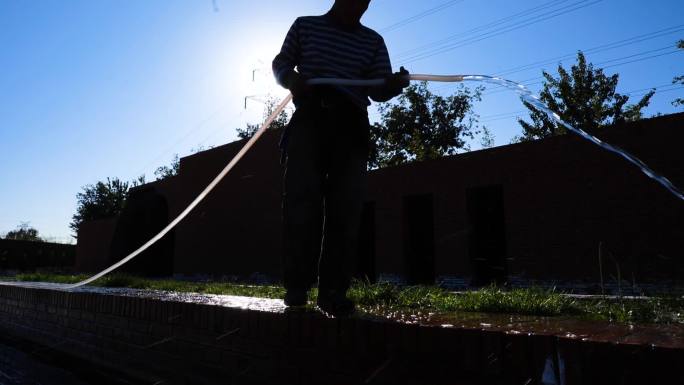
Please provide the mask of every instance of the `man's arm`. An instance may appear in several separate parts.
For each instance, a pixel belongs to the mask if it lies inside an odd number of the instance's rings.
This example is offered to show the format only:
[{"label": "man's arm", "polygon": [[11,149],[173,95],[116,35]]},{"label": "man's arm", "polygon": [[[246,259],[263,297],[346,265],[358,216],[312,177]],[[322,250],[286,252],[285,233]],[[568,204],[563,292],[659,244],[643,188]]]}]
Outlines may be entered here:
[{"label": "man's arm", "polygon": [[278,84],[291,91],[295,95],[303,94],[307,88],[305,81],[299,73],[294,69],[299,64],[301,56],[301,50],[299,42],[299,23],[296,19],[288,32],[279,54],[274,59],[272,63],[272,69],[275,77]]},{"label": "man's arm", "polygon": [[400,72],[392,74],[391,69],[391,65],[387,49],[383,39],[380,39],[373,63],[368,77],[372,79],[383,78],[386,80],[385,85],[372,87],[369,90],[369,95],[371,99],[377,102],[385,102],[400,94],[409,83],[408,76],[409,73],[402,67]]}]

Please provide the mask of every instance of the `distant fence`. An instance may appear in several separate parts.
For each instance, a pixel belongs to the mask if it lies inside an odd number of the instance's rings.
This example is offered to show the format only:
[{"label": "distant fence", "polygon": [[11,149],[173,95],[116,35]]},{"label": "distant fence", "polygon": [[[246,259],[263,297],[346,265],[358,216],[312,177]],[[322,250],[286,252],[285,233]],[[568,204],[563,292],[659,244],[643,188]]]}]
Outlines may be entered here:
[{"label": "distant fence", "polygon": [[34,271],[37,269],[49,268],[60,269],[69,269],[73,268],[75,263],[76,245],[16,240],[0,239],[0,270]]}]

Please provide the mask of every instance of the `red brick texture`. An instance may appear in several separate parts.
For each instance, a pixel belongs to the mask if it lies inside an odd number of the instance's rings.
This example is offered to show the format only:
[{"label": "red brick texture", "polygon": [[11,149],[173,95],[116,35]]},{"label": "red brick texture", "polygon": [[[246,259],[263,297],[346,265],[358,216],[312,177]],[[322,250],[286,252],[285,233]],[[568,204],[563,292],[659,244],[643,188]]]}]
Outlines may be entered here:
[{"label": "red brick texture", "polygon": [[72,355],[153,383],[190,384],[541,384],[544,376],[562,376],[565,384],[622,384],[665,383],[684,383],[684,376],[678,365],[684,362],[684,351],[654,347],[648,344],[620,344],[586,341],[541,334],[515,334],[504,331],[418,326],[361,317],[345,319],[327,319],[314,312],[272,313],[216,306],[81,292],[67,292],[0,286],[0,331],[37,343],[60,354]]},{"label": "red brick texture", "polygon": [[[607,280],[620,272],[622,280],[633,284],[684,280],[684,260],[682,253],[684,226],[684,204],[619,156],[605,151],[573,134],[533,142],[509,145],[371,172],[367,200],[374,203],[374,260],[369,262],[375,273],[406,276],[410,266],[406,261],[404,227],[405,197],[426,194],[432,197],[434,229],[434,276],[470,277],[474,274],[469,239],[472,229],[468,221],[467,190],[486,186],[501,186],[505,234],[505,269],[510,279],[600,282],[597,254],[600,241],[604,247],[604,274]],[[204,274],[246,276],[259,272],[274,278],[279,277],[282,239],[280,206],[282,169],[279,163],[278,132],[268,132],[216,188],[174,231],[173,272],[180,274]],[[681,188],[684,184],[684,159],[681,155],[684,141],[684,116],[683,112],[602,129],[599,138],[628,150]],[[154,184],[155,190],[167,199],[170,219],[182,211],[238,151],[245,142],[240,141],[182,158],[178,176]],[[78,264],[81,271],[94,271],[113,263],[107,257],[112,231],[106,225],[86,225],[84,233],[79,235]]]}]

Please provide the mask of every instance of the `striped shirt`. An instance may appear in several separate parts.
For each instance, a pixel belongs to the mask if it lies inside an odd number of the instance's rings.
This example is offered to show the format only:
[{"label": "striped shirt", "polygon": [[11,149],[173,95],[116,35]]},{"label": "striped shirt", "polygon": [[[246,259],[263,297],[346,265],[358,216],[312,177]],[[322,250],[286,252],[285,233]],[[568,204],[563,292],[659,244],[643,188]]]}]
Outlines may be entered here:
[{"label": "striped shirt", "polygon": [[[298,17],[287,34],[280,53],[273,59],[273,70],[277,81],[283,86],[285,75],[295,68],[304,78],[325,78],[368,79],[383,78],[392,72],[389,56],[384,40],[379,34],[371,29],[361,25],[353,31],[345,31],[334,25],[329,15]],[[368,87],[348,87],[336,86],[340,91],[349,96],[353,102],[364,109],[370,104],[368,99],[369,91]]]}]

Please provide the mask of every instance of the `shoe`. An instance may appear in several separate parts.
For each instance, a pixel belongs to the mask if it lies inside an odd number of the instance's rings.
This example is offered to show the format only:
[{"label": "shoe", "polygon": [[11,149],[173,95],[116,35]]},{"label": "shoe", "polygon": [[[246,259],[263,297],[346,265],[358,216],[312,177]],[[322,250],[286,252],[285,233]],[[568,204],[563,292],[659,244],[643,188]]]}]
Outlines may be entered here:
[{"label": "shoe", "polygon": [[346,297],[346,292],[333,290],[327,291],[319,291],[317,302],[317,304],[320,310],[327,315],[338,317],[345,317],[355,313],[355,303]]},{"label": "shoe", "polygon": [[304,306],[307,304],[308,296],[306,290],[302,289],[288,289],[285,294],[284,301],[285,305],[289,307]]}]

